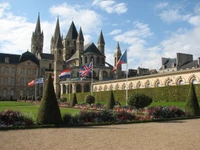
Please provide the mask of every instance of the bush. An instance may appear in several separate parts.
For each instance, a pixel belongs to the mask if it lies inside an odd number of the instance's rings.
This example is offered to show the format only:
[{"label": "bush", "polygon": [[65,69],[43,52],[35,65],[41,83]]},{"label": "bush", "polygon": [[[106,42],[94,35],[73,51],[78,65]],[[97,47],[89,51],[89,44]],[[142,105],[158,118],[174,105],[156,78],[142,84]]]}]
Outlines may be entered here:
[{"label": "bush", "polygon": [[189,87],[188,97],[185,104],[185,109],[186,113],[187,113],[192,116],[200,116],[200,108],[198,102],[198,101],[194,87],[195,86],[191,83]]},{"label": "bush", "polygon": [[67,98],[63,97],[58,100],[61,102],[66,102],[67,100]]},{"label": "bush", "polygon": [[95,97],[91,95],[87,95],[85,98],[85,102],[91,105],[93,103],[94,105],[95,101]]},{"label": "bush", "polygon": [[41,96],[37,96],[36,99],[38,101],[40,101],[42,97]]},{"label": "bush", "polygon": [[176,106],[167,107],[163,107],[159,106],[161,107],[151,107],[147,108],[147,114],[148,116],[149,114],[150,118],[154,119],[169,118],[173,118],[182,117],[186,116],[185,112]]},{"label": "bush", "polygon": [[115,120],[121,122],[127,121],[131,121],[135,119],[137,117],[135,115],[126,111],[118,111],[120,112],[115,112],[114,115]]},{"label": "bush", "polygon": [[6,110],[2,112],[0,112],[0,126],[30,126],[34,124],[34,121],[30,118],[25,116],[25,115],[18,111]]},{"label": "bush", "polygon": [[62,123],[62,119],[60,111],[57,100],[56,95],[54,89],[53,82],[51,74],[49,74],[48,79],[46,84],[45,89],[41,102],[38,113],[37,118],[36,120],[37,124],[58,124]]},{"label": "bush", "polygon": [[77,98],[75,93],[74,92],[73,97],[71,104],[72,107],[76,105],[77,103]]},{"label": "bush", "polygon": [[68,124],[72,122],[72,115],[69,113],[65,114],[63,116],[63,122],[64,124]]},{"label": "bush", "polygon": [[131,95],[128,99],[128,103],[127,101],[128,105],[129,105],[136,108],[136,109],[143,108],[151,104],[152,102],[152,98],[146,95],[141,93],[139,93]]},{"label": "bush", "polygon": [[110,92],[110,97],[108,101],[107,109],[113,109],[113,108],[115,105],[115,101],[113,93],[113,91]]}]

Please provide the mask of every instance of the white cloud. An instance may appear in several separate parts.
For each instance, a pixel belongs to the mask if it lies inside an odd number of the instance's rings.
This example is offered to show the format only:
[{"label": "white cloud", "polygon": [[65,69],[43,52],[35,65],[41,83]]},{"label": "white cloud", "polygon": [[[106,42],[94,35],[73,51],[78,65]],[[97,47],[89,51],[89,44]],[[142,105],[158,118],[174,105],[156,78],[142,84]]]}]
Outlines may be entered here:
[{"label": "white cloud", "polygon": [[171,10],[166,10],[162,11],[159,15],[164,22],[171,23],[177,21],[186,21],[190,18],[191,14],[187,14],[183,15],[180,13],[179,9],[169,9]]},{"label": "white cloud", "polygon": [[101,7],[102,9],[109,13],[114,13],[121,14],[127,12],[128,8],[127,8],[125,3],[117,3],[113,0],[94,0],[92,4],[93,5]]},{"label": "white cloud", "polygon": [[[70,23],[71,25],[72,20],[74,21],[76,26],[81,26],[84,33],[91,33],[95,32],[95,34],[98,30],[98,34],[100,32],[100,28],[102,24],[102,19],[100,15],[99,15],[94,11],[87,9],[81,9],[80,10],[81,6],[77,5],[73,7],[72,6],[67,4],[68,3],[63,3],[63,4],[56,6],[52,6],[50,9],[51,14],[55,16],[60,16],[60,21],[63,28],[65,27],[69,27]],[[63,30],[65,30],[66,33],[68,29],[69,28]],[[71,15],[66,15],[66,14],[70,14]],[[78,31],[78,28],[77,29]]]},{"label": "white cloud", "polygon": [[168,2],[160,2],[155,5],[155,9],[162,9],[167,7],[168,6]]},{"label": "white cloud", "polygon": [[120,29],[116,29],[107,34],[110,35],[115,35],[120,33],[121,32],[123,31]]}]

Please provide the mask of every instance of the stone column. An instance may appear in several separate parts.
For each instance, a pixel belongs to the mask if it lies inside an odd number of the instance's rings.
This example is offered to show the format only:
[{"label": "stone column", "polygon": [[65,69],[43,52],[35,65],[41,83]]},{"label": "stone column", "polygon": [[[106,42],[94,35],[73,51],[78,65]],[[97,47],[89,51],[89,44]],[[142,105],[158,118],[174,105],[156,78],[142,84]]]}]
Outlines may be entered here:
[{"label": "stone column", "polygon": [[63,94],[63,84],[60,84],[61,90],[61,97]]}]

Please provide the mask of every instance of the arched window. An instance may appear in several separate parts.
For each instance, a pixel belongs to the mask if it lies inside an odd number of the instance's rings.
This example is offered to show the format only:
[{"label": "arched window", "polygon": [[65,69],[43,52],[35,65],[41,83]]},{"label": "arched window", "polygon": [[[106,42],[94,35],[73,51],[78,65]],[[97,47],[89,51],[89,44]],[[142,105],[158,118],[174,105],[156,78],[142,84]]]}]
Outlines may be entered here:
[{"label": "arched window", "polygon": [[85,57],[85,65],[87,62],[87,57]]},{"label": "arched window", "polygon": [[100,57],[98,55],[97,60],[97,64],[101,63],[100,62]]},{"label": "arched window", "polygon": [[195,79],[193,79],[192,83],[194,84],[198,84],[198,81]]}]

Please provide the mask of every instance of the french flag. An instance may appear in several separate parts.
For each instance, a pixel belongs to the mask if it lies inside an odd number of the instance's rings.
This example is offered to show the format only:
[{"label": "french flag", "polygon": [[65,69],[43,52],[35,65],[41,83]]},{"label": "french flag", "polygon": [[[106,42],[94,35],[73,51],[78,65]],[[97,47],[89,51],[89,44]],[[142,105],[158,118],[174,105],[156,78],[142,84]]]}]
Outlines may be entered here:
[{"label": "french flag", "polygon": [[70,70],[71,72],[70,68],[64,70],[59,74],[59,78],[70,78]]},{"label": "french flag", "polygon": [[116,65],[113,69],[112,71],[114,71],[112,72],[116,71],[118,66],[122,64],[126,64],[127,62],[127,49],[123,54],[118,61]]}]

